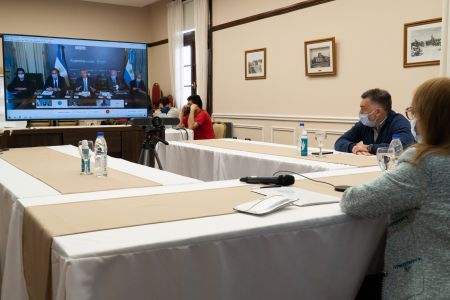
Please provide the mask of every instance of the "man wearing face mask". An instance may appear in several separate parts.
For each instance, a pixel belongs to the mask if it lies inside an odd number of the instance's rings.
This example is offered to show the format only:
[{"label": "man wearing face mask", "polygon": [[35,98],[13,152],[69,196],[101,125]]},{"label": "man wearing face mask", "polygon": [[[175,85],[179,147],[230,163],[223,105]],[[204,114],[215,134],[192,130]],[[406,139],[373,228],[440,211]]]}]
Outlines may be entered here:
[{"label": "man wearing face mask", "polygon": [[362,155],[374,155],[379,147],[388,147],[392,139],[393,134],[399,134],[404,148],[414,143],[414,138],[411,132],[411,126],[408,120],[402,115],[392,111],[392,104],[391,95],[386,91],[379,89],[371,89],[364,93],[361,97],[359,121],[348,131],[339,138],[335,144],[335,150],[343,152],[347,152]]},{"label": "man wearing face mask", "polygon": [[67,89],[67,85],[65,79],[61,76],[60,75],[59,71],[56,67],[51,69],[51,74],[46,80],[44,87],[44,89],[48,91],[52,91],[59,95],[62,95],[66,93]]},{"label": "man wearing face mask", "polygon": [[22,68],[18,68],[16,71],[16,75],[11,83],[7,86],[7,90],[11,93],[14,93],[16,98],[20,99],[27,98],[31,97],[34,92],[33,85],[25,76],[25,70]]},{"label": "man wearing face mask", "polygon": [[131,92],[138,93],[146,94],[147,93],[146,90],[147,90],[145,84],[142,79],[142,74],[138,73],[135,80],[130,81],[130,88]]},{"label": "man wearing face mask", "polygon": [[125,89],[124,88],[123,81],[118,77],[117,72],[116,70],[112,70],[110,71],[110,75],[107,79],[107,87],[108,91],[112,91],[114,92]]}]

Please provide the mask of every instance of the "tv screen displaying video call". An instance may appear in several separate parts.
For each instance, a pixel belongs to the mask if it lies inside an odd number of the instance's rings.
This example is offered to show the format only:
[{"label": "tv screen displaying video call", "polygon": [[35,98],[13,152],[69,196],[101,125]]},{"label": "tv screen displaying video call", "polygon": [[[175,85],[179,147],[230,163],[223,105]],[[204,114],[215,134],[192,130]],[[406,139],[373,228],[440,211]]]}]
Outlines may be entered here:
[{"label": "tv screen displaying video call", "polygon": [[6,119],[10,121],[25,120],[99,119],[120,118],[140,118],[147,117],[148,100],[147,67],[147,46],[143,43],[118,42],[16,35],[3,35],[5,105]]}]

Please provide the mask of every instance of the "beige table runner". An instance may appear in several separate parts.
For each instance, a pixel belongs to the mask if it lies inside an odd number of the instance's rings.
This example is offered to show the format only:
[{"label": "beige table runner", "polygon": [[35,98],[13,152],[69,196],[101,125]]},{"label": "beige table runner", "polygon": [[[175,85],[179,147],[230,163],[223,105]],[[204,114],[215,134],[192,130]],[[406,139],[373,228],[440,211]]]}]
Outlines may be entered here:
[{"label": "beige table runner", "polygon": [[[30,300],[40,299],[51,299],[51,245],[53,237],[81,233],[149,224],[228,214],[234,213],[233,206],[262,197],[250,191],[258,185],[247,185],[238,187],[196,191],[113,199],[29,207],[25,208],[23,228],[23,263],[28,292]],[[380,173],[368,173],[318,179],[336,184],[345,184],[349,185],[367,182],[376,177]],[[322,184],[302,180],[296,182],[295,186],[317,192],[339,197],[343,194],[334,192],[332,187]]]},{"label": "beige table runner", "polygon": [[274,146],[243,142],[238,142],[230,140],[211,139],[209,140],[183,141],[187,143],[212,147],[256,153],[303,159],[338,164],[343,164],[358,167],[363,167],[376,166],[377,162],[375,156],[366,156],[341,153],[335,153],[331,155],[327,155],[324,157],[319,157],[311,155],[304,157],[299,156],[296,149],[292,148]]},{"label": "beige table runner", "polygon": [[6,161],[21,170],[38,179],[63,194],[80,193],[130,188],[158,186],[161,184],[126,173],[112,169],[108,169],[108,176],[103,178],[97,178],[95,175],[85,176],[80,175],[81,163],[81,158],[77,158],[46,147],[36,147],[34,148],[15,148],[3,153],[0,158]]}]

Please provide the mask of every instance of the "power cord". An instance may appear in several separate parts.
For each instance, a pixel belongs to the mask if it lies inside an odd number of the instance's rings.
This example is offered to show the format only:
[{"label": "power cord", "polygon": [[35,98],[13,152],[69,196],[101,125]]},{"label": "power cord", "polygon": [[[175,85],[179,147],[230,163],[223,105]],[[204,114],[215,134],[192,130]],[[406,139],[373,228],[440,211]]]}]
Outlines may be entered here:
[{"label": "power cord", "polygon": [[297,175],[306,179],[314,182],[319,183],[325,184],[333,187],[335,191],[342,192],[343,192],[348,188],[351,186],[344,185],[340,185],[336,186],[328,182],[317,180],[295,172],[291,171],[278,171],[272,174],[274,175],[271,176],[274,176],[280,173],[289,173]]}]

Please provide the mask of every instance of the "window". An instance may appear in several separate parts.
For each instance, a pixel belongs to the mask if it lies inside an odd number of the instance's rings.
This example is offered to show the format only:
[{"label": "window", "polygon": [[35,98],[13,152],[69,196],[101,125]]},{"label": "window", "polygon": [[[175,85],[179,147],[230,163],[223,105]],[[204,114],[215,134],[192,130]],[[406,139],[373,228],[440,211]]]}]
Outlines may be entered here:
[{"label": "window", "polygon": [[187,98],[191,95],[196,93],[196,80],[195,47],[195,31],[184,32],[184,45],[182,54],[183,74],[182,72],[183,84],[183,92],[181,104],[184,105],[187,103]]}]

